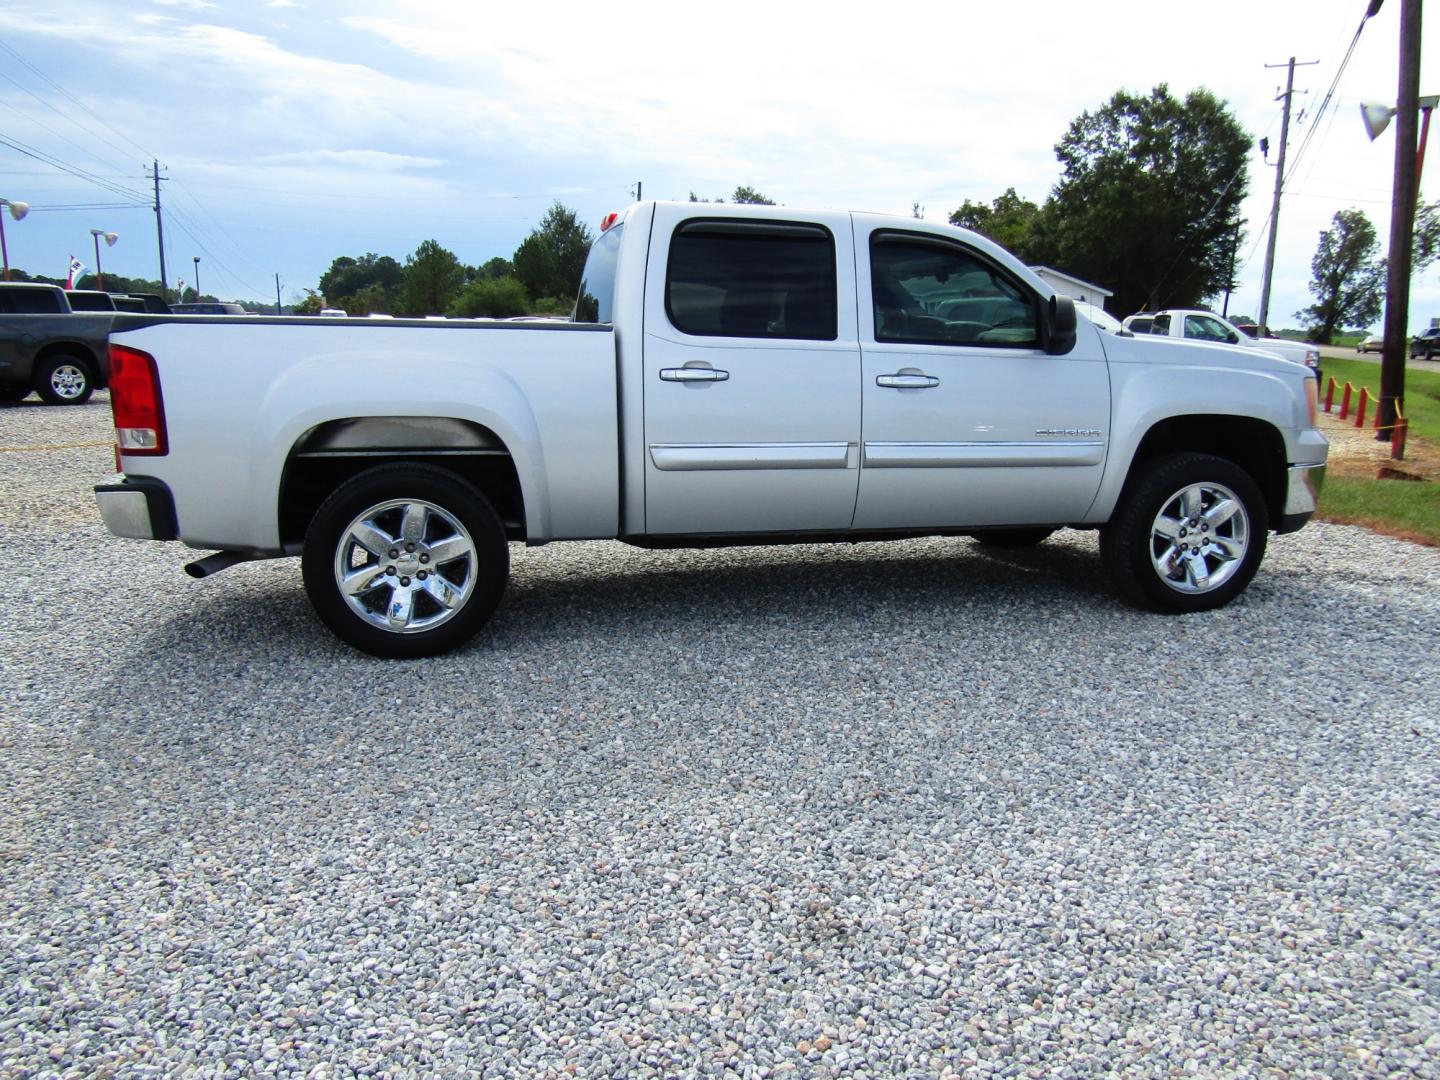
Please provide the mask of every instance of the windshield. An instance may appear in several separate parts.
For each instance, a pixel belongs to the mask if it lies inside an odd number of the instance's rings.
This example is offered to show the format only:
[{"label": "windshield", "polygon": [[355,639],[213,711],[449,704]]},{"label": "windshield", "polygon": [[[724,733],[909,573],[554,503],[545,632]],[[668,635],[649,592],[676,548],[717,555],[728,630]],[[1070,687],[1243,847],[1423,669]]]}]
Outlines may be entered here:
[{"label": "windshield", "polygon": [[623,225],[617,224],[602,234],[592,245],[585,264],[573,316],[574,322],[611,324],[613,320],[614,285]]}]

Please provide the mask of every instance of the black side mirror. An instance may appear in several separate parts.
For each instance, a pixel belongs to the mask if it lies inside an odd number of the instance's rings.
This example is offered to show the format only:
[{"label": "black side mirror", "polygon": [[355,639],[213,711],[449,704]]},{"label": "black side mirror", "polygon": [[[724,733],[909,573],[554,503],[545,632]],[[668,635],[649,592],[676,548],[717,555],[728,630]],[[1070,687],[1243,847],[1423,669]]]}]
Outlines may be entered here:
[{"label": "black side mirror", "polygon": [[1077,314],[1073,299],[1056,295],[1051,297],[1046,305],[1043,326],[1043,344],[1045,352],[1052,355],[1064,355],[1074,348],[1077,338]]}]

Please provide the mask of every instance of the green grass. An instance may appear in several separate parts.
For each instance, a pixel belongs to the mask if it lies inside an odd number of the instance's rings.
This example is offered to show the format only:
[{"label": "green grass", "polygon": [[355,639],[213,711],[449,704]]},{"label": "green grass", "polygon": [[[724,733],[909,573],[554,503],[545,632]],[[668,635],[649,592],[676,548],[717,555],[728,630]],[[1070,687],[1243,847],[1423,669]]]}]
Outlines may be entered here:
[{"label": "green grass", "polygon": [[1326,478],[1320,501],[1318,516],[1324,520],[1361,525],[1380,532],[1440,547],[1440,483],[1369,479],[1331,475]]},{"label": "green grass", "polygon": [[[1409,421],[1409,435],[1440,444],[1440,373],[1407,368],[1405,378],[1404,414]],[[1325,385],[1332,376],[1337,384],[1335,399],[1337,409],[1342,396],[1343,386],[1348,380],[1358,389],[1363,386],[1370,389],[1372,401],[1378,394],[1380,386],[1380,367],[1378,363],[1355,359],[1334,359],[1326,357],[1322,362],[1324,380],[1320,388],[1322,405]]]},{"label": "green grass", "polygon": [[[1440,547],[1440,483],[1433,479],[1425,482],[1336,475],[1332,470],[1323,487],[1318,514],[1321,519],[1362,525],[1377,531]],[[1416,439],[1440,449],[1440,373],[1406,369],[1404,413],[1409,421],[1410,449],[1407,458],[1414,457]],[[1380,387],[1380,365],[1361,360],[1327,358],[1322,362],[1326,383],[1332,377],[1338,382],[1335,398],[1337,411],[1345,382],[1369,388],[1373,399]],[[1406,462],[1395,466],[1407,470]]]}]

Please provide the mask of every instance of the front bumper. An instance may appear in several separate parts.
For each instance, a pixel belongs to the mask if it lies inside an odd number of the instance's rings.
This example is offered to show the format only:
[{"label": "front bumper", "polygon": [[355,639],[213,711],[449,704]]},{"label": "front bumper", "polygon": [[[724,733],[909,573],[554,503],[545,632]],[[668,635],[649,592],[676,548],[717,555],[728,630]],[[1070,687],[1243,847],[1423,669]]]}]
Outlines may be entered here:
[{"label": "front bumper", "polygon": [[1287,489],[1280,522],[1276,526],[1277,535],[1296,531],[1307,523],[1316,510],[1326,471],[1326,463],[1291,465],[1287,475]]},{"label": "front bumper", "polygon": [[173,497],[164,481],[149,477],[127,476],[120,484],[97,485],[94,489],[95,498],[105,525],[112,534],[122,537],[159,540],[174,540],[179,537]]}]

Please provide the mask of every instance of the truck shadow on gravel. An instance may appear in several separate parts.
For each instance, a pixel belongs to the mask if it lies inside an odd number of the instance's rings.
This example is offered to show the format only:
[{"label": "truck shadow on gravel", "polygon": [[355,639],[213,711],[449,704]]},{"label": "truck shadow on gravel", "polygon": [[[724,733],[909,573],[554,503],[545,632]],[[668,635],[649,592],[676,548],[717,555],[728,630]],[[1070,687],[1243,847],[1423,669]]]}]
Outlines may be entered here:
[{"label": "truck shadow on gravel", "polygon": [[[504,600],[488,627],[443,663],[482,657],[497,650],[522,651],[580,639],[601,642],[622,632],[629,638],[668,640],[782,620],[790,633],[920,623],[963,634],[965,622],[1004,620],[1016,627],[1053,628],[1054,618],[1088,610],[1106,619],[1125,609],[1109,590],[1093,547],[1054,543],[1019,551],[991,551],[964,539],[856,546],[801,546],[648,552],[605,541],[582,550],[566,545],[543,549],[512,548],[512,574]],[[297,650],[370,660],[334,639],[311,612],[294,560],[271,566],[237,567],[216,578],[185,586],[211,595],[175,614],[144,648],[154,657],[214,655],[256,663],[288,664]]]}]

